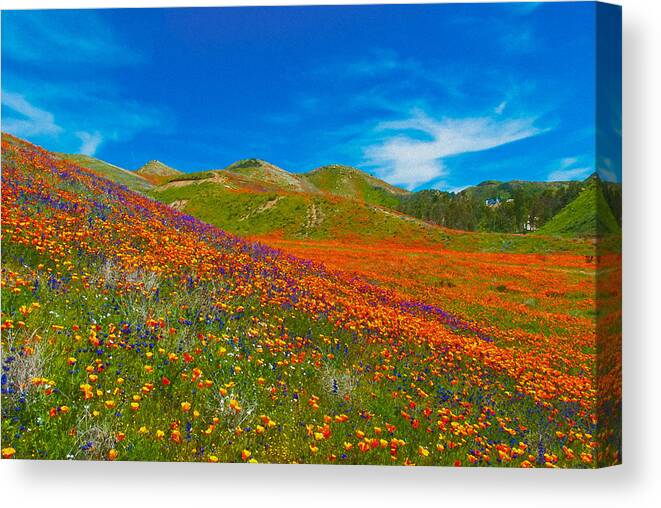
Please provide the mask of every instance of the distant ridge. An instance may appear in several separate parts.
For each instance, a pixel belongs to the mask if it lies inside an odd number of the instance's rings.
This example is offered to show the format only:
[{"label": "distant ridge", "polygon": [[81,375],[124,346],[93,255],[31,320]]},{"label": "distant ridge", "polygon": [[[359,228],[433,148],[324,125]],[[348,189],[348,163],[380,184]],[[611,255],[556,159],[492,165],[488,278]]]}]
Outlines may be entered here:
[{"label": "distant ridge", "polygon": [[332,164],[319,167],[301,176],[322,192],[331,194],[345,198],[357,200],[376,205],[390,207],[397,206],[398,196],[407,195],[409,192],[370,175],[354,167],[337,164]]},{"label": "distant ridge", "polygon": [[137,174],[157,185],[163,183],[172,177],[178,176],[184,173],[171,167],[157,160],[150,160],[136,171]]},{"label": "distant ridge", "polygon": [[292,173],[268,161],[257,158],[240,159],[222,169],[212,169],[191,173],[181,172],[157,160],[151,160],[136,171],[129,171],[86,155],[59,154],[60,156],[86,167],[101,175],[156,198],[238,234],[281,234],[292,237],[332,238],[350,235],[392,238],[404,234],[410,238],[428,237],[432,224],[455,230],[506,233],[539,233],[551,236],[584,237],[619,231],[621,227],[621,183],[602,182],[595,174],[582,181],[556,181],[551,182],[516,180],[509,181],[487,180],[457,192],[428,189],[412,192],[392,185],[357,168],[341,164],[328,164],[303,173]]},{"label": "distant ridge", "polygon": [[88,155],[80,154],[71,154],[59,153],[58,156],[63,159],[85,167],[102,176],[124,185],[133,190],[144,193],[154,187],[153,183],[140,174],[96,158]]},{"label": "distant ridge", "polygon": [[541,234],[594,237],[601,237],[620,233],[621,229],[616,218],[603,193],[599,179],[593,176],[587,180],[587,185],[576,198],[561,210],[537,231]]},{"label": "distant ridge", "polygon": [[397,205],[399,196],[410,194],[406,190],[393,186],[354,167],[338,164],[325,165],[305,173],[291,173],[265,160],[256,158],[240,159],[221,170],[210,170],[194,173],[185,173],[171,177],[165,185],[170,187],[195,184],[212,180],[216,183],[224,185],[226,189],[241,190],[251,192],[293,192],[314,195],[328,195],[363,202],[368,204],[393,208]]},{"label": "distant ridge", "polygon": [[224,171],[248,179],[250,183],[258,187],[263,187],[265,191],[277,190],[299,192],[315,192],[299,175],[293,174],[273,164],[261,159],[251,158],[237,161],[226,167]]},{"label": "distant ridge", "polygon": [[504,200],[513,197],[517,191],[530,192],[556,191],[570,186],[571,182],[556,181],[548,182],[517,180],[504,181],[492,180],[486,180],[476,185],[468,187],[457,193],[473,197],[483,202],[488,199],[493,199],[497,198]]},{"label": "distant ridge", "polygon": [[254,170],[261,168],[266,169],[274,169],[280,171],[286,172],[285,170],[271,163],[261,159],[255,158],[250,158],[246,159],[241,159],[227,166],[224,170],[241,172],[239,171],[245,170],[249,171]]}]

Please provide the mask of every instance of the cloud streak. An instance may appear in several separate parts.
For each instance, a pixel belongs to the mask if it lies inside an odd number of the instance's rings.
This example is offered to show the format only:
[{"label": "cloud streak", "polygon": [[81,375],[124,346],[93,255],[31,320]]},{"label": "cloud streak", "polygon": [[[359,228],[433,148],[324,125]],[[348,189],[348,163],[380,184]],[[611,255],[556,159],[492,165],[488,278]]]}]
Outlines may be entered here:
[{"label": "cloud streak", "polygon": [[[49,66],[61,63],[91,63],[97,66],[113,66],[139,63],[142,59],[140,55],[126,45],[120,43],[111,28],[93,11],[80,11],[74,16],[64,11],[50,10],[52,11],[33,11],[27,15],[22,12],[3,12],[3,56],[29,63]],[[58,30],[52,30],[55,25]]]},{"label": "cloud streak", "polygon": [[141,62],[140,52],[133,49],[119,35],[103,15],[94,11],[40,11],[20,12],[9,11],[3,13],[2,56],[8,63],[3,90],[2,124],[4,130],[61,151],[77,151],[92,156],[106,143],[126,141],[145,131],[168,131],[173,122],[167,106],[154,107],[127,97],[115,78],[117,69]]},{"label": "cloud streak", "polygon": [[552,170],[549,174],[547,180],[550,181],[560,181],[581,180],[587,177],[594,172],[594,168],[589,165],[582,164],[582,158],[578,157],[567,157],[556,163],[557,169]]},{"label": "cloud streak", "polygon": [[[157,108],[110,94],[66,86],[65,82],[53,85],[43,92],[37,81],[21,80],[21,93],[17,93],[12,90],[2,90],[2,129],[17,136],[29,139],[34,142],[51,143],[55,140],[58,151],[68,151],[77,150],[87,155],[94,155],[102,144],[109,142],[118,142],[130,140],[140,133],[147,131],[166,133],[170,132],[175,122],[170,112],[163,108]],[[45,105],[46,109],[35,105]]]},{"label": "cloud streak", "polygon": [[[3,118],[3,129],[19,137],[38,136],[43,135],[52,136],[61,133],[63,129],[55,123],[54,115],[47,111],[38,107],[27,101],[25,97],[21,94],[4,91],[2,92]],[[11,112],[6,112],[7,108]]]},{"label": "cloud streak", "polygon": [[313,70],[310,75],[325,80],[331,78],[335,80],[339,79],[346,83],[350,82],[371,83],[370,87],[381,86],[385,82],[399,92],[406,89],[419,89],[421,85],[432,88],[435,94],[441,93],[448,97],[455,98],[460,98],[465,95],[461,87],[465,84],[459,68],[445,64],[440,61],[433,61],[423,62],[413,57],[404,57],[394,50],[385,48],[376,48],[352,60],[332,62]]},{"label": "cloud streak", "polygon": [[103,139],[99,132],[90,133],[81,131],[75,133],[82,143],[79,152],[85,155],[93,156],[101,143],[102,143]]},{"label": "cloud streak", "polygon": [[365,151],[365,165],[373,167],[379,176],[396,185],[402,185],[410,189],[414,189],[423,184],[443,177],[447,175],[444,159],[451,156],[486,150],[536,135],[544,131],[535,126],[535,117],[502,119],[489,116],[465,118],[447,118],[436,120],[421,112],[415,112],[409,119],[383,122],[376,129],[387,135],[382,141],[368,147]]}]

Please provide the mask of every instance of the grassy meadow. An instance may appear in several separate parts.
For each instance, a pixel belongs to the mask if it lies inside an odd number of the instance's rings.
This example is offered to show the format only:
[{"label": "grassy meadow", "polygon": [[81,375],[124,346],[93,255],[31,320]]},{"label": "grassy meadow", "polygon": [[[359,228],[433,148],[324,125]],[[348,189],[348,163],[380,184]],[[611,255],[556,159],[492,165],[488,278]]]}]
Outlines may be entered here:
[{"label": "grassy meadow", "polygon": [[341,178],[327,169],[294,181],[270,168],[273,178],[258,184],[243,165],[234,177],[208,172],[190,178],[178,175],[157,187],[121,174],[139,189],[106,179],[105,169],[83,167],[81,160],[60,157],[14,137],[2,135],[2,458],[113,460],[590,468],[620,463],[620,293],[617,248],[602,252],[593,238],[563,234],[572,209],[535,234],[456,231],[394,211],[393,193],[348,173]]}]

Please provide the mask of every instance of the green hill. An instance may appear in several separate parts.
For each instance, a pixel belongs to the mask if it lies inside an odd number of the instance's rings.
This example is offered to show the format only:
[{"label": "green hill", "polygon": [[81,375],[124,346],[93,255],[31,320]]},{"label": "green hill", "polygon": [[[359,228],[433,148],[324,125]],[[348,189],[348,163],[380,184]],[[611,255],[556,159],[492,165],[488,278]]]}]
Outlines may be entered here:
[{"label": "green hill", "polygon": [[252,158],[240,160],[221,170],[212,170],[188,174],[179,174],[153,189],[150,196],[233,233],[244,235],[281,235],[287,238],[304,238],[329,239],[352,237],[379,239],[423,240],[433,238],[437,240],[446,236],[442,231],[423,222],[395,211],[399,196],[408,193],[354,168],[336,165],[322,167],[305,174],[294,174],[266,161]]},{"label": "green hill", "polygon": [[429,225],[422,221],[388,209],[363,202],[317,192],[298,192],[278,190],[261,191],[247,188],[223,171],[214,171],[212,177],[186,181],[176,180],[155,188],[149,194],[156,199],[235,234],[246,235],[281,235],[287,238],[304,238],[327,239],[358,237],[366,239],[441,240],[446,236],[443,230]]},{"label": "green hill", "polygon": [[344,198],[353,199],[376,205],[396,208],[399,202],[399,197],[410,193],[409,192],[389,184],[353,167],[341,165],[329,165],[320,167],[301,176],[308,181],[318,189],[323,192],[339,196]]},{"label": "green hill", "polygon": [[537,195],[546,191],[554,192],[567,189],[573,185],[578,185],[580,182],[542,182],[515,180],[504,182],[493,180],[488,180],[474,186],[469,187],[460,191],[460,194],[472,197],[483,202],[489,199],[495,199],[506,200],[515,197],[516,192],[522,192],[528,195]]},{"label": "green hill", "polygon": [[508,233],[527,233],[541,227],[578,196],[587,183],[578,181],[558,182],[531,182],[518,180],[506,182],[490,180],[454,193],[430,189],[401,196],[398,210],[409,215],[450,228],[463,230]]},{"label": "green hill", "polygon": [[[489,180],[455,193],[432,190],[409,192],[389,184],[353,167],[335,164],[323,166],[304,174],[292,173],[261,159],[242,159],[222,169],[183,173],[154,159],[134,173],[89,156],[63,154],[61,156],[91,169],[101,175],[144,193],[233,233],[252,236],[281,235],[287,238],[310,238],[325,239],[348,238],[448,241],[448,231],[433,225],[456,230],[496,233],[529,233],[537,229],[543,234],[554,236],[592,236],[597,231],[618,231],[620,218],[621,187],[618,183],[607,187],[599,182],[601,191],[593,196],[582,192],[595,178],[590,178],[583,182],[538,182]],[[603,208],[599,221],[590,215],[596,204]],[[485,238],[488,244],[494,243],[493,237]]]},{"label": "green hill", "polygon": [[255,189],[265,191],[304,192],[316,192],[315,188],[299,175],[290,173],[281,168],[266,161],[258,159],[245,159],[236,162],[226,167],[225,172],[230,173],[229,178],[237,177],[235,180]]},{"label": "green hill", "polygon": [[182,172],[171,167],[157,160],[151,160],[137,170],[136,173],[156,185],[166,182],[171,178],[183,174]]},{"label": "green hill", "polygon": [[620,227],[607,201],[597,180],[591,180],[575,200],[570,203],[542,227],[538,230],[538,234],[595,237],[600,237],[620,233]]},{"label": "green hill", "polygon": [[129,189],[144,193],[153,187],[152,183],[139,174],[90,156],[81,154],[65,154],[61,153],[56,155],[65,160],[70,161],[87,168],[93,171],[99,175],[121,184],[126,185]]}]

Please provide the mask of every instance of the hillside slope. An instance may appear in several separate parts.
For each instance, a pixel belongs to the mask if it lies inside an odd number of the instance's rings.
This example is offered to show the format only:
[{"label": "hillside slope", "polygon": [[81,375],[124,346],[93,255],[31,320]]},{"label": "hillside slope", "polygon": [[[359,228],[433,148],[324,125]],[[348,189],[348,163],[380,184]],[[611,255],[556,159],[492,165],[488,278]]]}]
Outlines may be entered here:
[{"label": "hillside slope", "polygon": [[301,175],[301,177],[309,182],[320,191],[348,199],[352,199],[375,205],[396,208],[399,202],[399,196],[408,195],[408,191],[398,188],[353,167],[341,165],[327,165]]},{"label": "hillside slope", "polygon": [[[435,306],[398,295],[347,272],[330,269],[236,237],[121,186],[25,142],[8,143],[3,136],[2,185],[2,453],[6,458],[374,464],[554,466],[587,467],[618,460],[617,450],[600,456],[592,452],[597,435],[592,352],[565,351],[567,362],[557,361],[545,350],[494,341],[490,331]],[[568,436],[576,453],[566,453],[565,441],[557,436]]]},{"label": "hillside slope", "polygon": [[583,236],[596,237],[619,234],[621,231],[617,221],[602,191],[598,181],[592,181],[581,192],[577,198],[571,202],[541,228],[537,233],[549,235]]},{"label": "hillside slope", "polygon": [[265,161],[257,159],[245,159],[232,164],[225,169],[179,175],[152,190],[150,195],[161,201],[235,234],[254,236],[279,235],[288,238],[334,239],[339,238],[375,239],[399,239],[403,241],[440,241],[446,237],[444,231],[393,210],[386,205],[396,205],[399,190],[356,169],[338,165],[325,167],[306,174],[293,174]]},{"label": "hillside slope", "polygon": [[[395,239],[402,241],[448,242],[448,231],[434,228],[433,224],[454,230],[494,233],[528,233],[545,225],[576,198],[591,180],[566,182],[486,181],[456,193],[450,193],[432,189],[409,192],[391,185],[355,168],[336,164],[321,167],[306,173],[291,173],[261,159],[242,159],[222,169],[185,174],[157,161],[151,161],[136,172],[127,171],[94,158],[80,155],[67,155],[68,159],[90,168],[97,173],[141,192],[150,191],[151,196],[234,233],[252,236],[279,235],[285,238],[332,239],[336,238]],[[547,235],[587,237],[596,228],[582,223],[575,226],[557,224],[573,219],[570,213],[543,230]],[[621,184],[601,184],[608,207],[615,213],[616,222],[621,221]],[[525,251],[536,250],[545,251],[546,246],[523,246]],[[609,217],[605,214],[606,228],[611,229]],[[493,239],[484,239],[493,245]]]},{"label": "hillside slope", "polygon": [[155,185],[163,183],[167,181],[171,178],[183,174],[182,172],[171,167],[157,160],[151,160],[135,171],[137,174],[148,180]]},{"label": "hillside slope", "polygon": [[229,178],[236,177],[237,181],[241,181],[251,186],[256,190],[292,192],[316,192],[315,186],[310,186],[307,182],[298,175],[290,173],[283,169],[266,161],[258,159],[245,159],[236,162],[226,167],[224,171],[230,174]]},{"label": "hillside slope", "polygon": [[222,173],[214,173],[212,177],[188,182],[174,181],[151,190],[150,195],[161,201],[233,233],[250,236],[275,234],[290,238],[304,238],[327,239],[339,238],[386,239],[441,241],[446,236],[444,232],[419,220],[385,208],[358,201],[316,192],[291,192],[257,183],[248,188],[249,182],[241,182]]},{"label": "hillside slope", "polygon": [[79,154],[57,154],[63,159],[80,165],[90,169],[99,175],[121,184],[125,185],[130,189],[144,193],[154,187],[152,182],[145,178],[140,174],[120,167],[90,156]]}]

